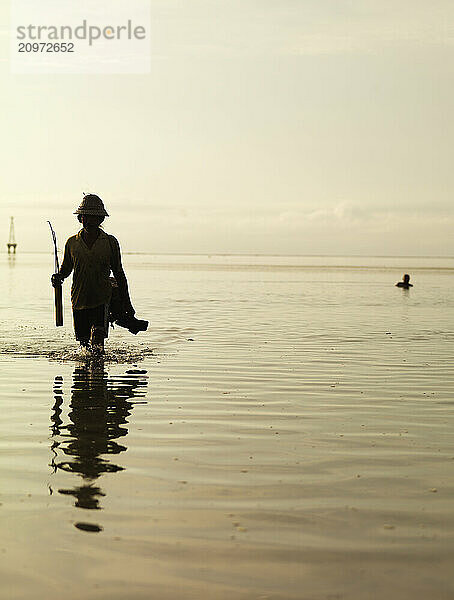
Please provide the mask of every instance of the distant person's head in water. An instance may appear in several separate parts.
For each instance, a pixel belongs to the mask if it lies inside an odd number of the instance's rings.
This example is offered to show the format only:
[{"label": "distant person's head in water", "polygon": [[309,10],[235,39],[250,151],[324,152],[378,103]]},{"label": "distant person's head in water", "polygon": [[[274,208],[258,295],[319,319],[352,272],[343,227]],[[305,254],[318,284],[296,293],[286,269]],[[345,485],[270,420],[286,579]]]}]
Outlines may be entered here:
[{"label": "distant person's head in water", "polygon": [[410,275],[408,274],[404,274],[403,277],[402,281],[398,282],[395,286],[407,289],[410,287],[413,287],[413,285],[409,283],[410,281]]}]

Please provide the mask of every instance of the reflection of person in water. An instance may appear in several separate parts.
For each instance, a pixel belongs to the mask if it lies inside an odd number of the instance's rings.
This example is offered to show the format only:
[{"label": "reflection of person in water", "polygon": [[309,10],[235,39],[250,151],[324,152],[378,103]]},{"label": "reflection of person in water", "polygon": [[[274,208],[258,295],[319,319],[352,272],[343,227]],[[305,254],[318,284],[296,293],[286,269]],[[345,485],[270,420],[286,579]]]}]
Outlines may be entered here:
[{"label": "reflection of person in water", "polygon": [[402,281],[401,281],[395,284],[397,285],[395,286],[400,287],[405,289],[409,289],[411,287],[413,287],[413,285],[409,283],[410,279],[410,275],[408,274],[404,274],[403,277]]},{"label": "reflection of person in water", "polygon": [[[59,493],[76,497],[75,506],[86,509],[101,509],[99,498],[105,495],[94,483],[103,473],[114,473],[124,468],[106,459],[104,455],[120,454],[126,450],[125,446],[115,442],[118,438],[127,436],[128,430],[126,426],[133,403],[138,401],[133,399],[144,395],[147,382],[142,370],[140,374],[132,373],[109,379],[102,364],[90,365],[75,368],[74,372],[68,425],[64,425],[61,417],[63,400],[62,385],[62,378],[56,378],[54,384],[54,394],[55,402],[51,419],[53,423],[51,428],[53,440],[52,449],[55,456],[51,464],[54,469],[76,474],[83,479],[83,484],[69,489],[59,489]],[[59,461],[62,452],[67,460]]]}]

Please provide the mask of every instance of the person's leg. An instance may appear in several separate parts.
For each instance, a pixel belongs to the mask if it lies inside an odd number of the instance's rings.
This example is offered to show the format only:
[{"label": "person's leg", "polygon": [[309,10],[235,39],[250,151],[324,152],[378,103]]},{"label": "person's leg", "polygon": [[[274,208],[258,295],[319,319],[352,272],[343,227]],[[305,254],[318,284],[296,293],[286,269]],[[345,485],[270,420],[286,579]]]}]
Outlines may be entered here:
[{"label": "person's leg", "polygon": [[73,315],[74,329],[76,340],[80,342],[81,346],[88,347],[90,339],[91,325],[89,315],[89,309],[81,309],[77,310],[73,310]]},{"label": "person's leg", "polygon": [[93,350],[100,352],[104,352],[104,340],[108,335],[108,305],[101,305],[92,309],[91,308],[90,319],[91,326],[90,333],[90,342]]},{"label": "person's leg", "polygon": [[104,340],[108,335],[108,305],[103,304],[93,308],[73,310],[74,328],[76,339],[80,342],[81,346],[88,348],[90,344],[97,347],[98,349],[103,350],[104,344]]}]

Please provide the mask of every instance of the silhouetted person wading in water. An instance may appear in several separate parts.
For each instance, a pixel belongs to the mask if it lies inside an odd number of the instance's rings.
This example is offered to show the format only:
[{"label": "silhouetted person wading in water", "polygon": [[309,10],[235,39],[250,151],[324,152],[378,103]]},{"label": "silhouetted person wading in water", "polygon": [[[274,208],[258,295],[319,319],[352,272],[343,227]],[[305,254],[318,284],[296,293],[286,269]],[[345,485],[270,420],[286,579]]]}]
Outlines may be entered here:
[{"label": "silhouetted person wading in water", "polygon": [[111,270],[117,283],[124,316],[132,318],[135,312],[130,299],[127,281],[122,265],[119,243],[115,237],[104,232],[99,227],[108,214],[101,199],[95,195],[91,194],[85,196],[76,213],[84,228],[66,241],[64,257],[59,273],[52,276],[52,285],[58,285],[74,271],[71,292],[75,335],[81,346],[88,347],[90,343],[93,349],[103,350],[104,340],[108,336],[109,306],[112,294],[112,285],[109,278]]},{"label": "silhouetted person wading in water", "polygon": [[413,284],[410,284],[410,275],[408,274],[404,274],[403,279],[403,280],[397,283],[396,284],[397,287],[402,287],[400,288],[408,289],[411,287],[413,287]]}]

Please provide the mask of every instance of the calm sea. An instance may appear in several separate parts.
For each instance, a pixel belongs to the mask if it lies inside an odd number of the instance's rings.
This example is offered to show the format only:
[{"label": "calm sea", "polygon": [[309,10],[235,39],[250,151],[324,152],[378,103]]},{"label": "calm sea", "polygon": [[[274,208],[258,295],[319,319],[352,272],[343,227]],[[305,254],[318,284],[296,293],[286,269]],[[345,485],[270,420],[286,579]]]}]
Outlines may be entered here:
[{"label": "calm sea", "polygon": [[[64,286],[65,327],[54,327],[51,254],[0,254],[0,599],[38,598],[185,599],[193,598],[230,599],[446,599],[454,597],[452,566],[454,555],[453,473],[454,469],[454,258],[124,255],[124,264],[138,317],[152,321],[148,332],[134,336],[119,328],[111,331],[104,363],[85,360],[78,352],[72,331],[68,281]],[[415,287],[405,291],[394,286],[408,272]]]}]

